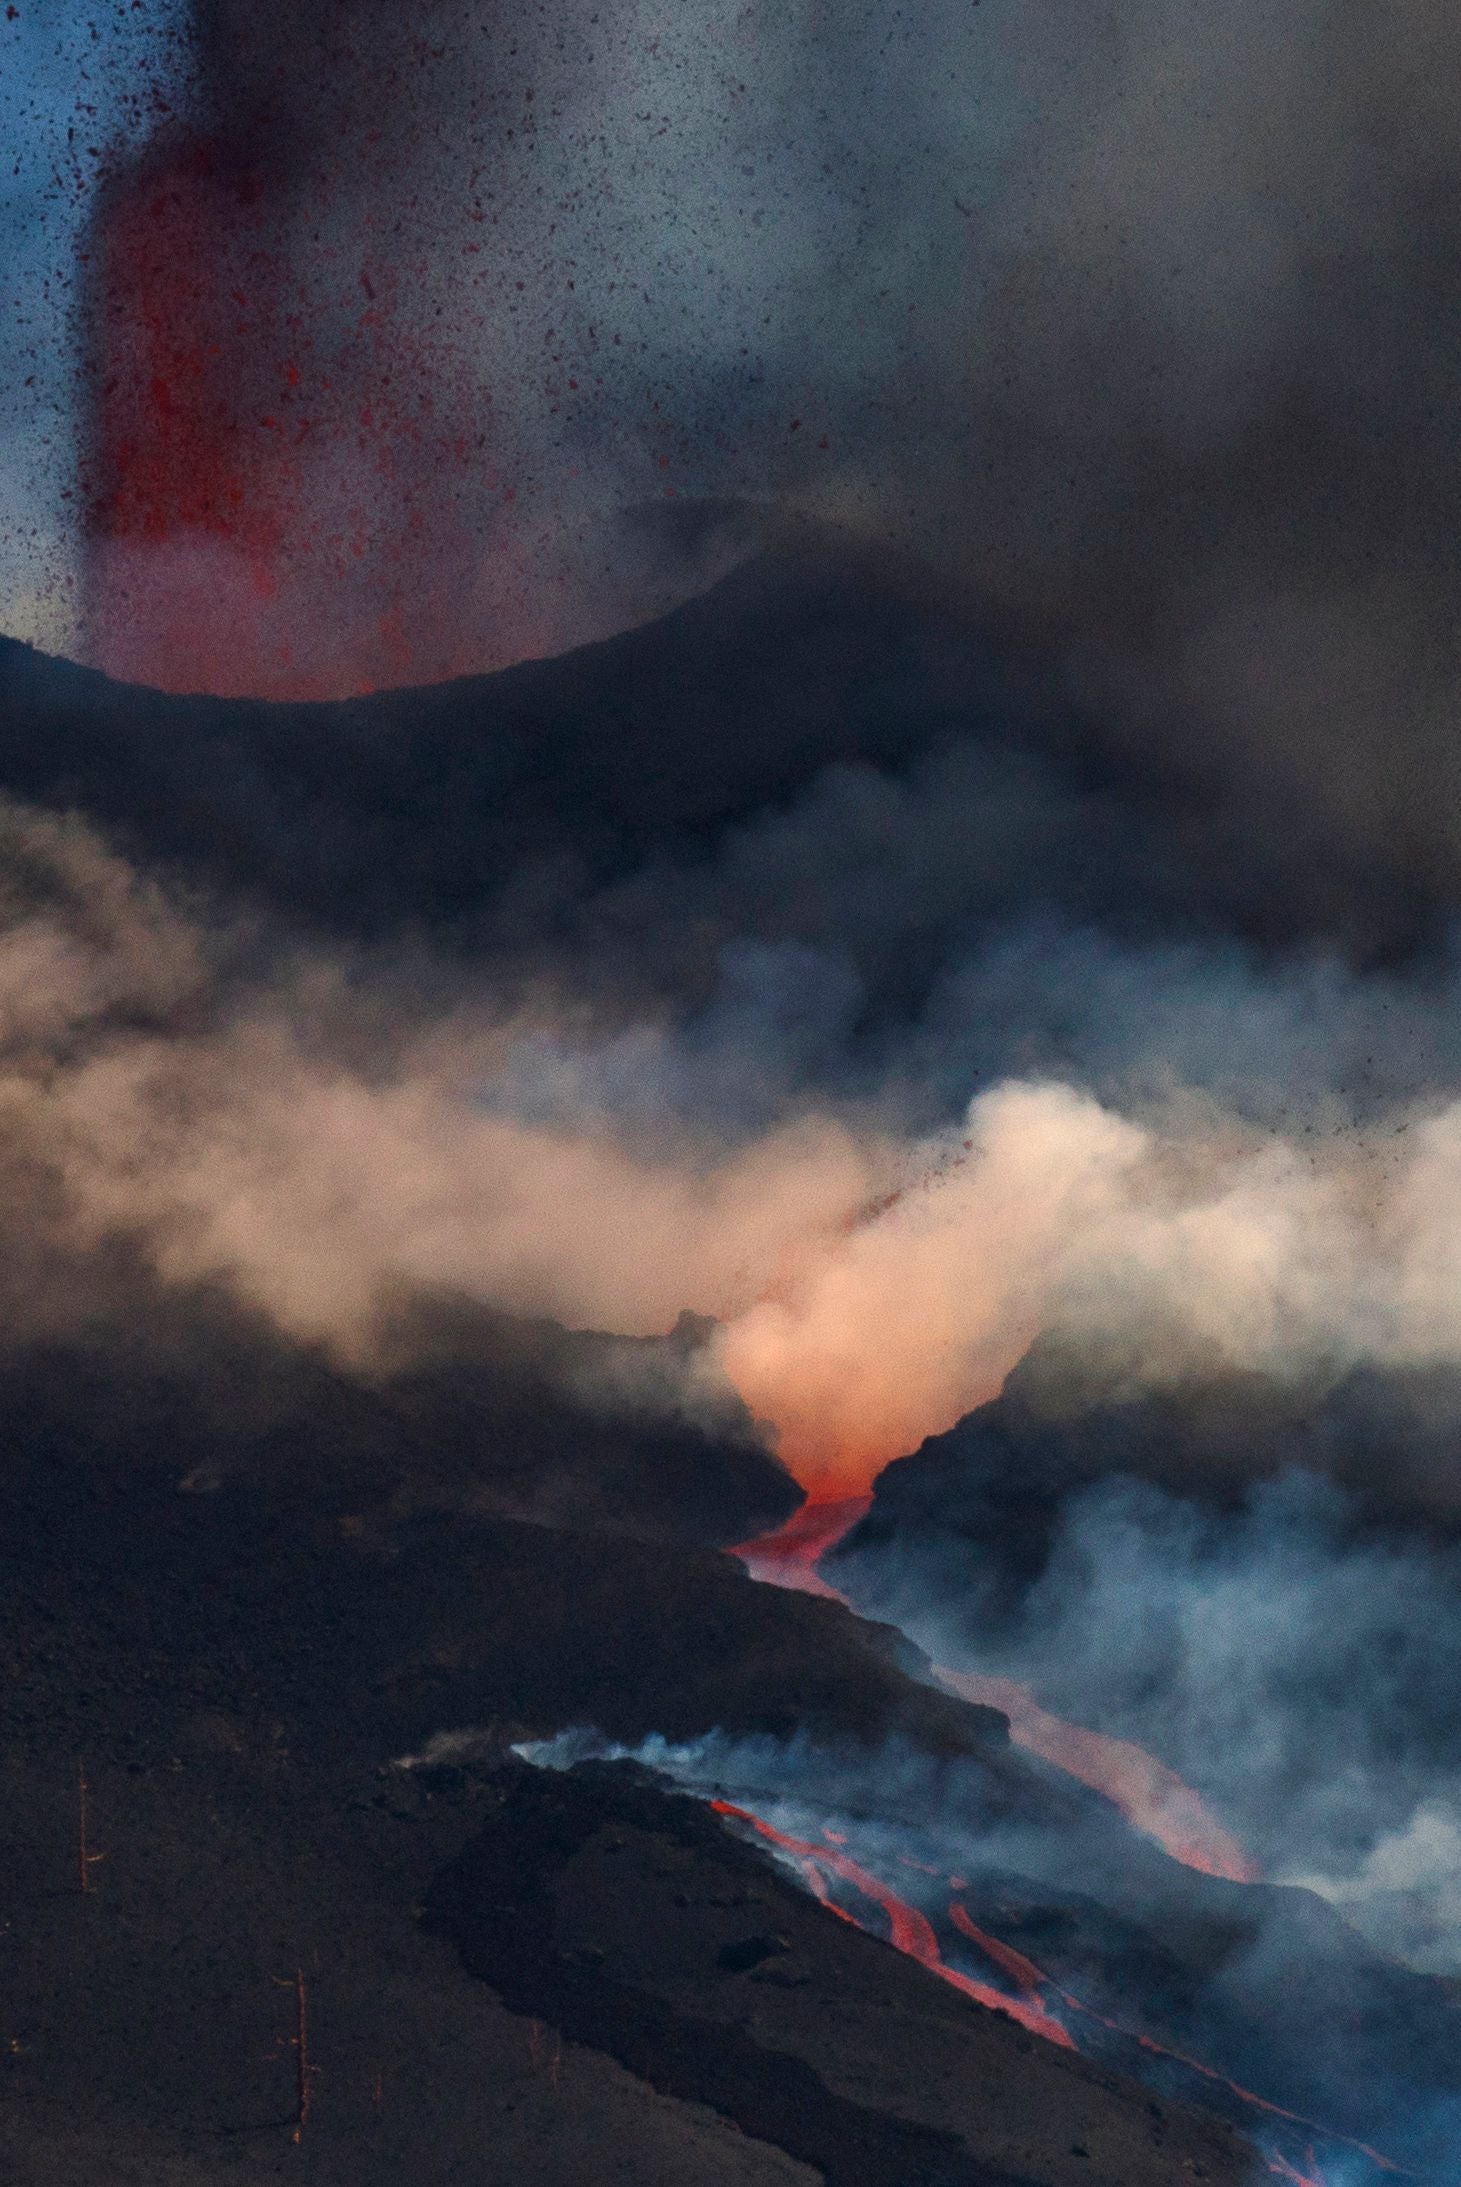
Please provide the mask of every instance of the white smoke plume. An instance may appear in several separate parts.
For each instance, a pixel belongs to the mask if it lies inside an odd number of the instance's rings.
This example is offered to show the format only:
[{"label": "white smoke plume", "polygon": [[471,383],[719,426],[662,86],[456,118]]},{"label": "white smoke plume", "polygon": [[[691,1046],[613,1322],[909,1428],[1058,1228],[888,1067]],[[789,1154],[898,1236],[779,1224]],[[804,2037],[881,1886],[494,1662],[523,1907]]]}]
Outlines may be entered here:
[{"label": "white smoke plume", "polygon": [[[563,999],[507,1016],[468,975],[420,1000],[398,966],[283,951],[167,898],[76,826],[9,814],[10,904],[0,955],[4,1127],[11,1158],[51,1168],[76,1242],[134,1232],[167,1279],[225,1278],[293,1334],[368,1358],[384,1300],[414,1286],[453,1288],[497,1305],[633,1335],[667,1330],[685,1308],[720,1319],[719,1361],[804,1479],[846,1487],[992,1395],[1037,1335],[1053,1326],[1092,1344],[1135,1331],[1147,1340],[1141,1374],[1158,1381],[1201,1359],[1291,1376],[1336,1377],[1357,1363],[1418,1364],[1461,1359],[1461,1103],[1439,1084],[1376,1100],[1362,1117],[1328,1084],[1279,1120],[1270,1103],[1131,1076],[1097,1094],[1054,1078],[997,1077],[954,1127],[930,1134],[898,1123],[899,1087],[876,1098],[796,1084],[798,1057],[766,1041],[759,1123],[695,1114],[730,1052],[754,1062],[760,1027],[742,1008],[697,1048],[664,1023],[613,1036],[614,1065]],[[1213,973],[1196,959],[1168,980],[1166,1025],[1211,1011]],[[1368,1022],[1362,991],[1330,980],[1308,999],[1343,1041]],[[1408,1005],[1418,1025],[1441,1007],[1422,995]],[[1268,996],[1269,1028],[1286,1010],[1277,983]]]}]

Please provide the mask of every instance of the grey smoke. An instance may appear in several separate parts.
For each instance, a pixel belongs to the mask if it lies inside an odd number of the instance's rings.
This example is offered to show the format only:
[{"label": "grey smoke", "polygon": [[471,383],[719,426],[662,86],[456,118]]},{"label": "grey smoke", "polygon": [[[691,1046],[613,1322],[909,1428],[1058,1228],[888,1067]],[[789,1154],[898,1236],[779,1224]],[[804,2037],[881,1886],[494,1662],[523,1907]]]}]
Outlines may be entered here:
[{"label": "grey smoke", "polygon": [[1215,1504],[1115,1472],[1066,1498],[1048,1565],[1009,1608],[993,1615],[994,1561],[968,1536],[846,1560],[836,1574],[857,1601],[893,1617],[940,1662],[1025,1682],[1057,1714],[1139,1742],[1193,1784],[1271,1876],[1320,1892],[1381,1948],[1426,1971],[1461,1975],[1453,1852],[1461,1814],[1461,1756],[1454,1737],[1454,1695],[1461,1670],[1461,1565],[1455,1545],[1396,1530],[1355,1532],[1347,1495],[1315,1472],[1288,1471]]},{"label": "grey smoke", "polygon": [[[1452,514],[1457,476],[1449,307],[1457,261],[1461,30],[1440,0],[1409,0],[1377,28],[1360,0],[1142,0],[1134,7],[936,3],[894,18],[854,0],[804,9],[499,8],[436,0],[405,41],[388,10],[341,1],[310,11],[199,0],[204,107],[225,126],[262,128],[301,250],[370,234],[412,274],[397,305],[466,408],[490,419],[494,469],[516,480],[525,541],[643,493],[748,493],[814,508],[916,546],[951,578],[1067,642],[1109,714],[1109,734],[1191,768],[1304,858],[1329,840],[1360,862],[1380,848],[1431,881],[1454,879]],[[368,123],[378,140],[369,162],[335,161],[324,196],[305,184],[324,148]]]}]

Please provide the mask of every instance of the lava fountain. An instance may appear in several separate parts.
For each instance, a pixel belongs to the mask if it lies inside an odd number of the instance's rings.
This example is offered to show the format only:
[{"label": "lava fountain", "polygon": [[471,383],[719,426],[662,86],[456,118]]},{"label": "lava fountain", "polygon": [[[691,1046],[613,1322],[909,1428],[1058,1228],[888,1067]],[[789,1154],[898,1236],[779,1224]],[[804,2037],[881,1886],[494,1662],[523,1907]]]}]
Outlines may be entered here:
[{"label": "lava fountain", "polygon": [[[160,141],[101,193],[91,243],[87,442],[83,461],[86,637],[91,658],[111,673],[166,689],[313,699],[449,676],[540,650],[544,638],[493,534],[492,482],[462,376],[415,334],[397,270],[369,233],[300,256],[292,213],[264,172],[226,138],[184,133]],[[486,614],[483,569],[506,578]]]},{"label": "lava fountain", "polygon": [[201,76],[191,120],[169,116],[141,149],[118,153],[96,196],[83,263],[84,374],[79,503],[83,530],[84,644],[97,666],[165,689],[282,698],[324,698],[489,668],[547,649],[550,639],[521,561],[515,482],[504,476],[488,378],[495,326],[480,189],[433,193],[402,112],[420,109],[444,63],[401,33],[374,52],[355,50],[350,9],[331,6],[280,45],[280,8],[224,9],[196,6]]}]

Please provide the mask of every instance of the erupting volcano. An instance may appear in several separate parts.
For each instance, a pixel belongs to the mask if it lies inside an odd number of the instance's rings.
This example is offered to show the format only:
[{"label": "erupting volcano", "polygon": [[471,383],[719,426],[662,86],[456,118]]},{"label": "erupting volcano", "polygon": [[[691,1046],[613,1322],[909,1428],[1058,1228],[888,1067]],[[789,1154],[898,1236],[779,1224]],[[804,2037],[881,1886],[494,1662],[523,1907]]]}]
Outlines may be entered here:
[{"label": "erupting volcano", "polygon": [[903,8],[473,0],[24,0],[0,9],[7,371],[0,573],[21,574],[0,650],[0,1705],[6,1856],[0,2172],[42,2187],[140,2180],[265,2187],[286,2163],[361,2187],[440,2177],[538,2187],[1255,2187],[1445,2187],[1461,2168],[1461,831],[1456,818],[1456,298],[1461,282],[1461,14],[1420,0],[1375,23],[1358,0]]},{"label": "erupting volcano", "polygon": [[[543,649],[547,628],[535,622],[501,522],[514,490],[493,474],[489,403],[445,344],[422,331],[424,266],[404,267],[372,217],[354,214],[365,179],[382,188],[365,145],[329,147],[325,159],[355,159],[357,172],[310,169],[283,185],[248,132],[201,134],[170,127],[100,194],[90,246],[88,400],[84,463],[86,622],[91,656],[114,675],[166,689],[312,699],[452,676]],[[301,193],[347,208],[331,234],[300,241]]]}]

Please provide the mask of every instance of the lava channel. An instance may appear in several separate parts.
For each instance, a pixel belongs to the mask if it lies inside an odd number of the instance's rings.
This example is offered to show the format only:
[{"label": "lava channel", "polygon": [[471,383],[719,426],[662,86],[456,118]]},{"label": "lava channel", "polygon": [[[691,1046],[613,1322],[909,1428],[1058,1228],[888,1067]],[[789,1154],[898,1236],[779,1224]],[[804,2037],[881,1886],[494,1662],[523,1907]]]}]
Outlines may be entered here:
[{"label": "lava channel", "polygon": [[[996,1708],[1009,1719],[1011,1741],[1106,1797],[1131,1824],[1185,1866],[1228,1881],[1254,1882],[1261,1872],[1237,1841],[1209,1812],[1198,1794],[1168,1767],[1131,1742],[1067,1723],[1040,1707],[1026,1687],[1016,1681],[933,1666],[940,1684],[962,1699]],[[851,1530],[871,1504],[865,1495],[806,1504],[774,1532],[732,1550],[755,1580],[847,1603],[846,1597],[819,1576],[818,1560]]]},{"label": "lava channel", "polygon": [[[982,1980],[948,1963],[930,1919],[846,1851],[842,1832],[825,1828],[821,1842],[787,1832],[748,1809],[719,1796],[708,1803],[714,1811],[758,1833],[791,1861],[813,1894],[843,1920],[877,1934],[980,2005],[1001,2012],[1038,2037],[1066,2049],[1081,2050],[1067,2021],[1098,2029],[1194,2075],[1251,2112],[1363,2158],[1381,2172],[1411,2178],[1378,2151],[1249,2090],[1210,2066],[1100,2013],[1060,1986],[1023,1954],[976,1924],[961,1896],[965,1881],[909,1859],[904,1863],[937,1880],[950,1892],[946,1913],[951,1926],[980,1953],[996,1980]],[[1305,2150],[1303,2172],[1277,2150],[1265,2154],[1268,2171],[1294,2187],[1333,2187],[1310,2144]],[[882,1918],[872,1922],[839,1901],[833,1883],[846,1885]]]}]

